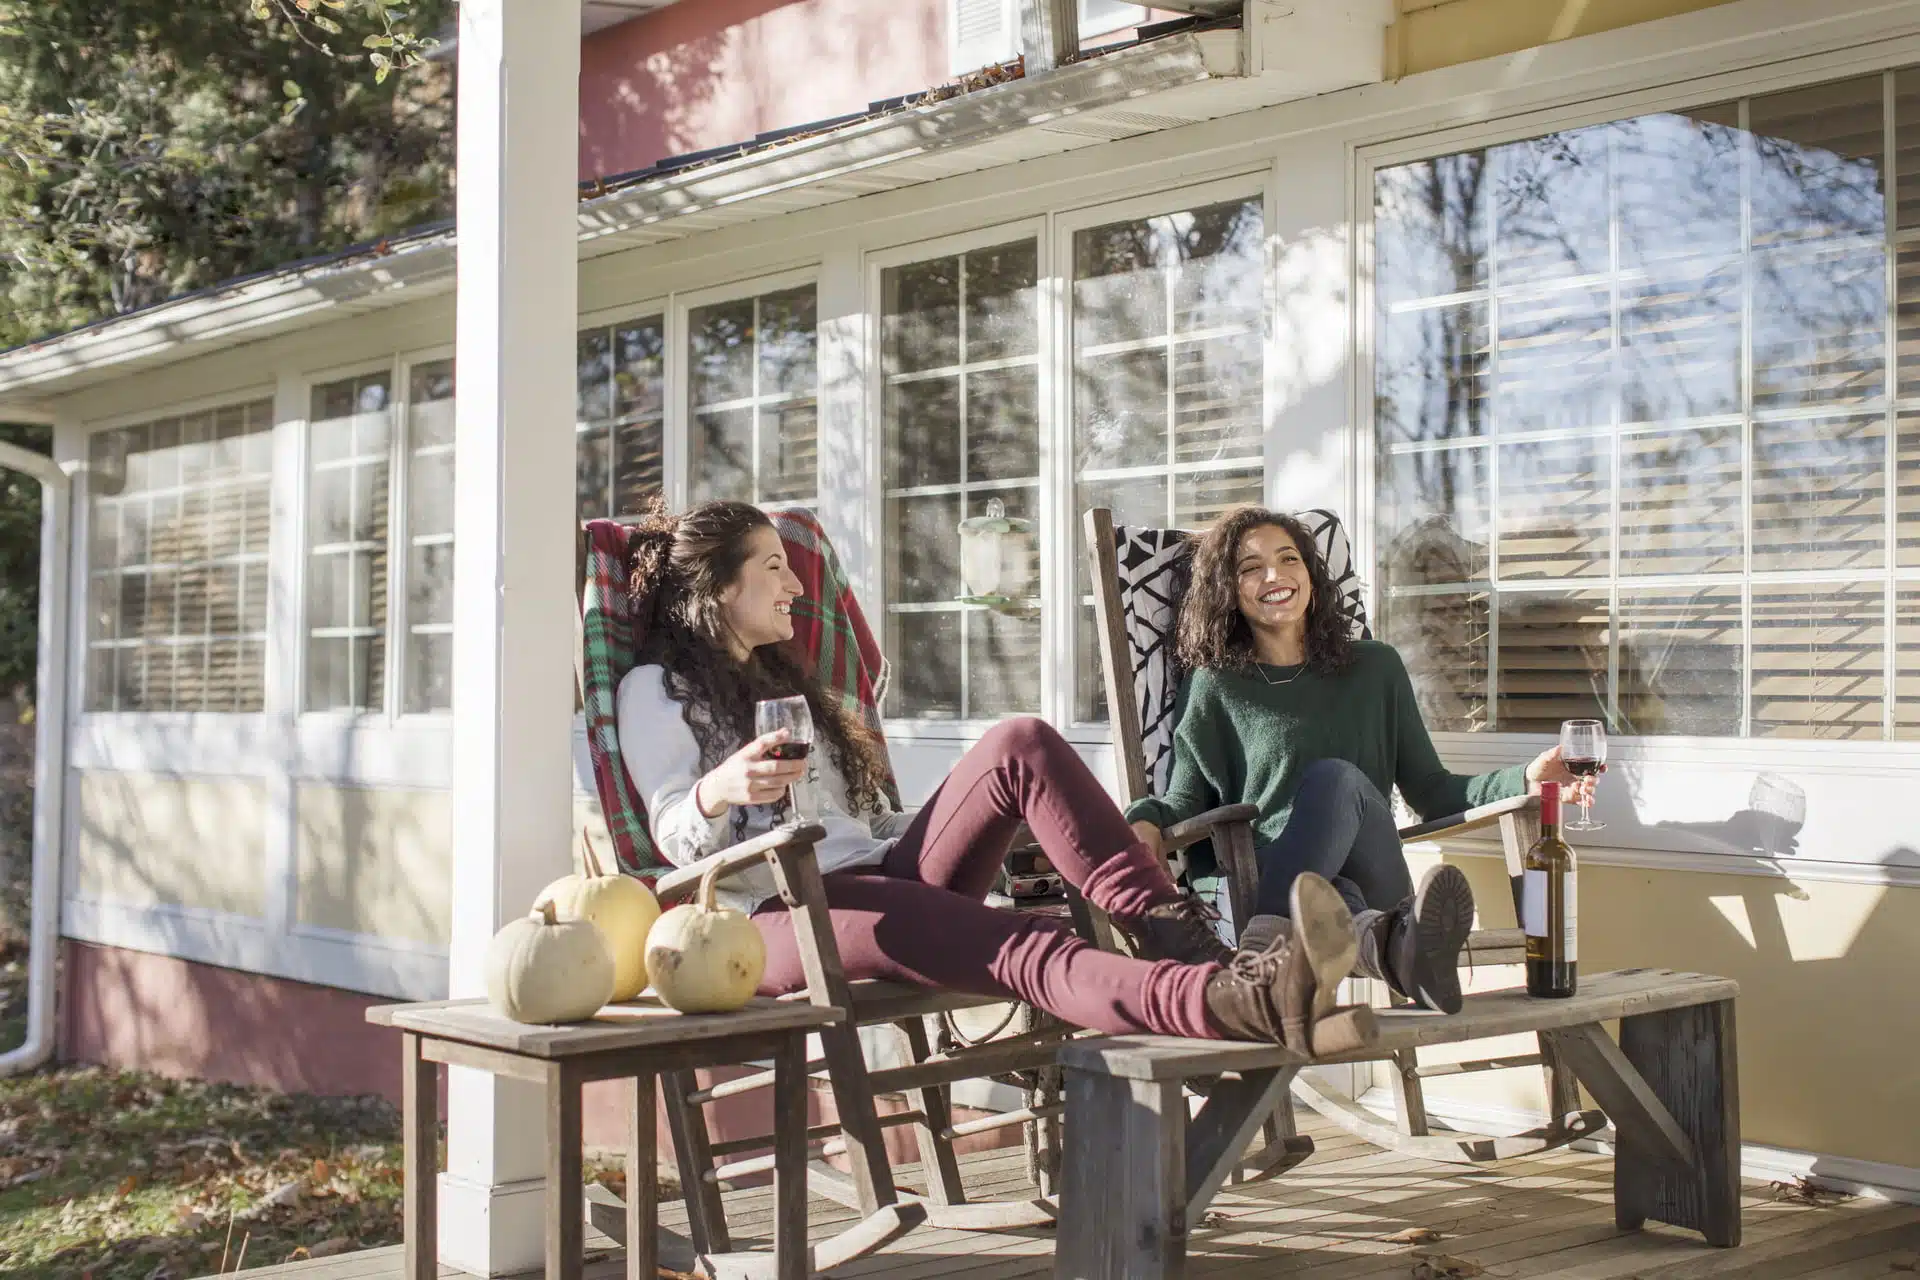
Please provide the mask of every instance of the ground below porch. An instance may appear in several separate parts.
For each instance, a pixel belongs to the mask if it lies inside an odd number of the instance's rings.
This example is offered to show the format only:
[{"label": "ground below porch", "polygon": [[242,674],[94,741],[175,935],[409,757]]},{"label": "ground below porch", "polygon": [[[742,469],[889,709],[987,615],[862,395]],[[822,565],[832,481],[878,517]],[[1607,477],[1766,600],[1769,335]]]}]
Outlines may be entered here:
[{"label": "ground below porch", "polygon": [[[1614,1228],[1610,1155],[1562,1150],[1489,1170],[1414,1161],[1368,1145],[1308,1116],[1302,1116],[1318,1147],[1310,1160],[1275,1181],[1222,1190],[1190,1236],[1188,1275],[1233,1280],[1305,1275],[1315,1280],[1384,1280],[1388,1277],[1567,1277],[1579,1280],[1686,1280],[1723,1276],[1754,1280],[1849,1280],[1858,1277],[1920,1275],[1920,1206],[1825,1196],[1749,1180],[1743,1187],[1744,1244],[1735,1250],[1710,1249],[1697,1236],[1662,1226],[1625,1234]],[[1051,1275],[1053,1242],[1050,1230],[990,1233],[922,1229],[831,1274],[840,1277],[885,1277],[889,1280],[1000,1280]],[[250,1271],[262,1280],[399,1280],[403,1263],[398,1246]],[[976,1154],[964,1162],[969,1187],[984,1195],[1025,1185],[1023,1157],[1017,1151]],[[757,1187],[727,1197],[737,1248],[764,1246],[769,1238],[771,1194]],[[606,1239],[589,1233],[589,1280],[613,1280],[624,1275],[623,1260]],[[810,1219],[820,1229],[851,1217],[846,1210],[816,1197]],[[664,1223],[683,1230],[684,1214],[678,1201],[661,1206]]]}]

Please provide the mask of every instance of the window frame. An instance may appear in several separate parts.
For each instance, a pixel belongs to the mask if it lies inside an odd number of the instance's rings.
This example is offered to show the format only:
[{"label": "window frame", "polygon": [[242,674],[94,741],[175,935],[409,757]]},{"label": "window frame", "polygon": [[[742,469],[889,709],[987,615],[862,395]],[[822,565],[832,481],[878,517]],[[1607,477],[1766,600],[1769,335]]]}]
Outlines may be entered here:
[{"label": "window frame", "polygon": [[[1892,144],[1883,156],[1882,195],[1887,226],[1878,241],[1887,252],[1883,355],[1887,391],[1875,414],[1895,424],[1899,415],[1897,250],[1920,245],[1920,228],[1902,234],[1896,222],[1898,139],[1893,130],[1893,78],[1904,69],[1920,69],[1920,50],[1910,41],[1888,41],[1867,48],[1837,51],[1599,96],[1579,103],[1511,114],[1383,141],[1350,144],[1349,226],[1351,467],[1348,500],[1353,519],[1350,534],[1371,616],[1381,617],[1378,466],[1382,456],[1374,410],[1379,336],[1376,321],[1374,190],[1379,171],[1439,157],[1671,111],[1695,110],[1738,100],[1741,128],[1746,129],[1749,99],[1851,79],[1877,77],[1882,81],[1882,137]],[[1885,737],[1875,740],[1752,736],[1610,735],[1610,761],[1627,767],[1652,768],[1682,762],[1725,770],[1772,767],[1814,773],[1854,767],[1837,761],[1893,768],[1911,764],[1918,742]],[[1883,729],[1894,714],[1897,669],[1896,594],[1906,583],[1920,589],[1920,566],[1900,566],[1896,554],[1897,503],[1889,501],[1885,515],[1886,563],[1880,570],[1789,570],[1755,580],[1748,547],[1744,547],[1741,576],[1719,584],[1738,587],[1744,601],[1757,588],[1871,579],[1894,584],[1885,609]],[[1495,767],[1531,755],[1554,741],[1552,734],[1496,729],[1487,732],[1433,731],[1444,756],[1468,767]],[[1589,588],[1607,591],[1612,610],[1621,591],[1617,529],[1613,531],[1609,572]],[[1897,487],[1897,430],[1888,430],[1885,462],[1890,488]],[[1751,476],[1742,476],[1741,518],[1744,531],[1754,515]],[[1742,725],[1750,731],[1753,671],[1743,668]],[[1755,417],[1749,377],[1738,414],[1749,437]],[[1609,668],[1618,667],[1619,628],[1609,627]],[[1752,654],[1750,614],[1742,625],[1743,654]],[[1810,411],[1765,417],[1766,422],[1820,416]],[[1836,405],[1825,416],[1853,416],[1862,411]],[[1506,590],[1557,590],[1522,581]],[[1496,666],[1497,622],[1489,653],[1490,672]],[[1751,360],[1743,337],[1742,367]],[[1498,507],[1490,507],[1490,519],[1497,528]],[[1752,300],[1743,296],[1743,312],[1751,313]]]},{"label": "window frame", "polygon": [[[666,362],[663,461],[667,501],[675,511],[687,507],[691,490],[691,380],[689,367],[692,311],[707,306],[758,298],[764,295],[805,287],[814,288],[816,304],[814,398],[818,409],[825,397],[820,368],[820,302],[824,275],[818,262],[803,267],[748,277],[698,290],[673,292],[670,308],[662,308],[668,357]],[[759,505],[772,509],[808,504],[817,510],[821,499],[820,471],[816,463],[815,490],[811,504],[783,500]],[[623,307],[618,311],[633,319],[646,313]],[[586,326],[583,315],[576,324],[575,333]]]},{"label": "window frame", "polygon": [[[1052,261],[1058,264],[1052,297],[1056,342],[1054,425],[1047,443],[1058,461],[1049,488],[1057,509],[1070,511],[1073,527],[1047,560],[1066,593],[1076,580],[1077,559],[1086,553],[1074,491],[1077,477],[1073,469],[1074,392],[1072,334],[1073,237],[1077,232],[1122,222],[1135,221],[1238,200],[1259,202],[1261,210],[1261,306],[1260,449],[1241,465],[1260,469],[1260,501],[1269,500],[1273,484],[1272,453],[1275,409],[1274,230],[1275,171],[1271,166],[1063,211],[1053,216]],[[1050,719],[1072,735],[1110,742],[1110,722],[1080,720],[1073,702],[1078,672],[1076,622],[1079,610],[1092,601],[1074,598],[1048,628],[1048,648],[1060,670],[1055,699],[1049,705]],[[1160,473],[1169,476],[1238,468],[1174,463]]]},{"label": "window frame", "polygon": [[[1053,271],[1051,217],[1042,215],[869,251],[863,255],[862,271],[866,366],[863,379],[868,468],[863,488],[869,545],[879,549],[892,534],[887,524],[885,387],[883,317],[885,271],[1030,239],[1036,251],[1036,348],[1039,475],[1035,484],[1042,611],[1040,701],[1034,713],[1056,724],[1064,723],[1057,714],[1059,666],[1051,622],[1058,581],[1052,555],[1059,520],[1048,472],[1053,468],[1056,367],[1055,296],[1059,285]],[[911,718],[889,719],[888,734],[907,740],[972,742],[1001,718]],[[871,603],[872,623],[884,633],[889,606],[884,558],[876,554],[863,594]],[[887,653],[890,663],[900,656]]]},{"label": "window frame", "polygon": [[277,380],[268,379],[221,392],[179,400],[164,400],[146,407],[85,422],[74,436],[78,471],[85,479],[75,496],[70,556],[76,585],[70,603],[69,634],[77,639],[80,661],[71,662],[69,699],[82,740],[103,733],[111,735],[117,727],[153,726],[168,731],[188,731],[273,715],[281,711],[281,686],[273,662],[277,610],[282,512],[278,508],[278,475],[270,472],[267,490],[269,505],[268,589],[262,707],[258,712],[89,710],[91,664],[86,660],[92,593],[93,498],[90,460],[92,439],[105,432],[228,407],[265,401],[273,418],[266,429],[273,468],[279,467],[277,434],[286,426]]},{"label": "window frame", "polygon": [[[409,460],[411,449],[411,379],[416,366],[455,359],[455,346],[449,343],[396,354],[396,390],[392,472],[394,488],[389,507],[394,514],[389,532],[389,589],[388,718],[391,723],[452,725],[452,707],[418,712],[407,710],[405,678],[408,584],[410,569],[410,520],[412,500]],[[455,448],[457,493],[457,444]]]}]

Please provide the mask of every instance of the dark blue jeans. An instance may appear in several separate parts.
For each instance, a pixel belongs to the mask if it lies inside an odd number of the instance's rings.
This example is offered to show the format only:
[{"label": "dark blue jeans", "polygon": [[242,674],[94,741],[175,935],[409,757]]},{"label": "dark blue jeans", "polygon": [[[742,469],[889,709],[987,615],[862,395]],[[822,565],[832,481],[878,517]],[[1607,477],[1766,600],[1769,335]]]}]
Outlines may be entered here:
[{"label": "dark blue jeans", "polygon": [[1345,760],[1321,759],[1306,766],[1286,827],[1277,839],[1254,850],[1261,877],[1256,912],[1288,915],[1292,883],[1302,872],[1313,871],[1330,880],[1355,914],[1365,909],[1389,910],[1412,893],[1412,883],[1389,803],[1360,769]]}]

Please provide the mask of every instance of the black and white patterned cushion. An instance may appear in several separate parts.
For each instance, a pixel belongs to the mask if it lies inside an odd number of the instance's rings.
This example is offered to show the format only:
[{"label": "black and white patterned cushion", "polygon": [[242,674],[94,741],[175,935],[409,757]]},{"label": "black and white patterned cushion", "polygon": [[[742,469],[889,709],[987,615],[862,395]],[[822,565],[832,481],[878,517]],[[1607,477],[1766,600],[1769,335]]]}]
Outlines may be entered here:
[{"label": "black and white patterned cushion", "polygon": [[[1146,774],[1152,794],[1165,791],[1172,765],[1176,699],[1182,674],[1175,655],[1175,632],[1180,606],[1190,582],[1192,535],[1186,530],[1115,526],[1121,606],[1141,723]],[[1355,638],[1370,638],[1361,582],[1355,571],[1348,537],[1336,514],[1315,508],[1297,513],[1314,537],[1340,595]]]}]

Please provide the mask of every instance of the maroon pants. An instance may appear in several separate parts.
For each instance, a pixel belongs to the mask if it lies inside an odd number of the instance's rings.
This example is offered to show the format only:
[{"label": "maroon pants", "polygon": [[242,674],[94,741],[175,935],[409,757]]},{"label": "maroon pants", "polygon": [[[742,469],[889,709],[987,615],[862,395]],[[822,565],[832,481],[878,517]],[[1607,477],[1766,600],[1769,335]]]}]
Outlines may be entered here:
[{"label": "maroon pants", "polygon": [[[848,977],[891,979],[944,989],[1025,1001],[1078,1026],[1108,1033],[1142,1032],[1217,1039],[1206,1015],[1203,990],[1217,966],[1148,962],[1099,950],[1057,919],[989,908],[983,901],[1022,821],[1029,826],[1048,860],[1093,903],[1116,917],[1135,916],[1178,893],[1163,863],[1148,852],[1076,752],[1044,721],[1024,717],[996,725],[954,766],[881,865],[824,876],[832,926]],[[785,906],[774,899],[755,912],[769,954],[761,994],[785,994],[805,986],[796,941]]]}]

